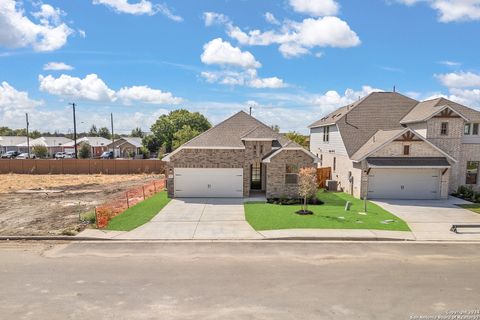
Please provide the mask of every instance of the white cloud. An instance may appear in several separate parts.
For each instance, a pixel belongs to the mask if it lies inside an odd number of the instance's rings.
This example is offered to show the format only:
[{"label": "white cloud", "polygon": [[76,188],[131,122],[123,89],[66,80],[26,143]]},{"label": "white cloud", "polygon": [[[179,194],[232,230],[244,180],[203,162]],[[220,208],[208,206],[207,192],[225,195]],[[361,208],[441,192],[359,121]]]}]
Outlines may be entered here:
[{"label": "white cloud", "polygon": [[49,62],[43,66],[43,70],[53,70],[57,71],[62,70],[72,70],[74,69],[73,66],[66,64],[62,62]]},{"label": "white cloud", "polygon": [[203,15],[205,26],[211,26],[217,24],[222,24],[229,23],[230,21],[228,17],[223,14],[221,14],[213,12],[204,12]]},{"label": "white cloud", "polygon": [[212,83],[217,83],[225,85],[236,86],[245,86],[258,89],[263,88],[267,88],[274,89],[286,87],[286,85],[283,80],[277,77],[259,78],[256,69],[249,69],[244,71],[233,71],[229,70],[215,71],[214,72],[208,71],[202,72],[201,75],[207,82]]},{"label": "white cloud", "polygon": [[34,100],[30,98],[27,92],[17,90],[4,80],[0,86],[0,112],[11,112],[17,110],[21,110],[22,114],[25,109],[32,109],[43,104],[43,101]]},{"label": "white cloud", "polygon": [[212,40],[204,45],[204,51],[201,56],[201,61],[206,64],[214,64],[226,66],[235,66],[245,68],[257,68],[261,66],[261,65],[250,52],[246,51],[242,51],[237,47],[233,47],[228,41],[224,41],[220,38],[215,38],[217,39]]},{"label": "white cloud", "polygon": [[256,29],[246,32],[234,24],[224,15],[211,12],[204,14],[206,25],[219,24],[225,25],[227,34],[232,38],[236,40],[242,45],[265,46],[275,44],[279,44],[279,51],[286,57],[294,57],[310,53],[311,49],[319,47],[328,47],[345,48],[358,46],[361,42],[357,35],[346,22],[337,17],[329,16],[318,18],[307,18],[300,22],[288,20],[284,21],[276,30],[271,30],[263,31]]},{"label": "white cloud", "polygon": [[113,102],[119,100],[128,106],[133,102],[137,102],[151,104],[179,104],[183,99],[175,97],[169,92],[164,92],[160,90],[151,88],[147,86],[140,86],[124,87],[116,92],[112,89],[108,87],[106,83],[95,74],[88,74],[84,79],[63,74],[59,77],[55,78],[51,75],[45,76],[39,75],[40,90],[50,94],[66,98],[73,98],[101,102]]},{"label": "white cloud", "polygon": [[342,95],[336,91],[332,90],[328,91],[321,95],[314,96],[312,99],[312,103],[317,106],[325,110],[325,113],[329,113],[337,108],[350,104],[356,101],[361,97],[363,97],[373,92],[383,91],[383,90],[369,86],[363,86],[360,90],[356,90],[348,88]]},{"label": "white cloud", "polygon": [[268,23],[276,25],[280,25],[280,23],[276,18],[271,12],[266,12],[264,15],[265,19]]},{"label": "white cloud", "polygon": [[445,66],[454,67],[460,66],[462,64],[459,62],[447,60],[443,60],[445,61],[441,61],[438,63],[445,65]]},{"label": "white cloud", "polygon": [[152,104],[178,104],[182,102],[181,98],[174,97],[171,92],[162,92],[161,90],[153,89],[147,86],[133,86],[131,87],[125,87],[116,92],[116,96],[120,99],[126,104],[130,104],[135,101],[147,103]]},{"label": "white cloud", "polygon": [[74,31],[62,21],[63,12],[59,9],[55,8],[48,4],[42,4],[39,11],[32,13],[32,17],[39,22],[35,22],[26,16],[20,2],[13,0],[2,0],[0,3],[0,45],[10,48],[19,48],[31,46],[35,51],[51,51],[56,50],[64,46],[67,42],[68,38]]},{"label": "white cloud", "polygon": [[480,0],[396,0],[399,2],[410,6],[420,2],[425,2],[429,4],[432,8],[438,12],[438,17],[439,21],[446,23],[450,22],[459,21],[467,21],[480,20]]},{"label": "white cloud", "polygon": [[174,21],[179,22],[183,21],[183,18],[177,15],[173,14],[171,10],[164,4],[154,4],[148,0],[141,0],[135,3],[129,3],[128,0],[93,0],[93,5],[104,5],[110,8],[119,13],[123,13],[135,15],[154,15],[159,13]]},{"label": "white cloud", "polygon": [[51,74],[45,77],[42,75],[39,76],[40,90],[58,96],[97,101],[115,101],[115,91],[109,88],[102,79],[101,79],[95,74],[89,74],[83,79],[63,74],[58,78],[54,78]]},{"label": "white cloud", "polygon": [[476,74],[471,72],[461,72],[457,73],[438,74],[434,75],[443,85],[449,88],[477,87],[480,87],[480,74]]},{"label": "white cloud", "polygon": [[290,4],[296,12],[302,13],[317,17],[322,16],[327,16],[336,15],[339,10],[339,5],[333,0],[289,0]]}]

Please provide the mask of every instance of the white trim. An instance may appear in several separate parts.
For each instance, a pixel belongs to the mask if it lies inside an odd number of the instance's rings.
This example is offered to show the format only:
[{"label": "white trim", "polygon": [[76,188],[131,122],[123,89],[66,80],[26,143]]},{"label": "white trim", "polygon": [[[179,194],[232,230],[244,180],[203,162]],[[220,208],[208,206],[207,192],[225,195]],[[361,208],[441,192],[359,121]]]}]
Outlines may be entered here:
[{"label": "white trim", "polygon": [[336,120],[335,122],[326,123],[324,124],[320,124],[312,126],[308,126],[309,129],[312,129],[322,127],[335,125],[337,124]]},{"label": "white trim", "polygon": [[357,160],[351,160],[356,163],[360,162],[364,160],[371,154],[379,150],[389,143],[396,139],[407,132],[408,131],[412,132],[415,136],[419,138],[438,151],[454,162],[458,162],[457,160],[435,145],[426,139],[418,133],[412,129],[407,127],[397,135],[390,139],[386,141],[373,150],[369,152]]},{"label": "white trim", "polygon": [[314,163],[318,163],[319,161],[318,156],[317,158],[314,154],[303,148],[281,148],[279,149],[270,155],[266,158],[262,160],[262,163],[270,163],[272,157],[283,151],[289,151],[287,150],[298,151],[302,151],[314,159]]},{"label": "white trim", "polygon": [[441,108],[426,118],[420,120],[404,121],[400,121],[401,124],[410,124],[414,123],[425,122],[429,120],[442,111],[447,108],[451,109],[450,110],[458,115],[466,121],[469,122],[470,120],[449,105],[448,104],[441,107]]},{"label": "white trim", "polygon": [[181,146],[173,151],[162,158],[162,161],[168,162],[170,161],[170,157],[175,154],[184,149],[201,149],[216,150],[214,149],[223,150],[243,150],[246,148],[244,147],[203,147],[185,146]]}]

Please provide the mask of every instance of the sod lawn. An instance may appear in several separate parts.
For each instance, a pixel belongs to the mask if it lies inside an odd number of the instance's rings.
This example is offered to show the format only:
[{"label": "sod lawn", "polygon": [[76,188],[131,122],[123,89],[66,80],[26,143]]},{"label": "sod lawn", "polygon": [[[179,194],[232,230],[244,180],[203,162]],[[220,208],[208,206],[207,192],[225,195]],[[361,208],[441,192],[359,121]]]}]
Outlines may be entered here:
[{"label": "sod lawn", "polygon": [[129,231],[134,229],[148,222],[164,207],[170,200],[167,196],[167,192],[162,191],[147,199],[131,207],[119,215],[111,219],[106,229],[109,230],[125,231]]},{"label": "sod lawn", "polygon": [[471,211],[476,213],[480,213],[480,204],[476,203],[472,203],[474,204],[462,204],[456,205],[462,208],[467,209]]},{"label": "sod lawn", "polygon": [[[372,229],[383,230],[406,231],[410,230],[408,226],[404,221],[371,202],[367,202],[367,215],[362,215],[358,213],[364,211],[364,205],[363,200],[357,199],[345,193],[337,192],[328,192],[321,190],[317,192],[317,197],[325,203],[322,205],[309,205],[307,208],[315,213],[312,215],[299,215],[294,212],[301,209],[301,205],[284,205],[270,204],[263,202],[249,202],[245,203],[245,209],[246,219],[255,230],[269,230],[284,229],[307,228],[330,229]],[[352,204],[349,212],[344,210],[347,200]]]}]

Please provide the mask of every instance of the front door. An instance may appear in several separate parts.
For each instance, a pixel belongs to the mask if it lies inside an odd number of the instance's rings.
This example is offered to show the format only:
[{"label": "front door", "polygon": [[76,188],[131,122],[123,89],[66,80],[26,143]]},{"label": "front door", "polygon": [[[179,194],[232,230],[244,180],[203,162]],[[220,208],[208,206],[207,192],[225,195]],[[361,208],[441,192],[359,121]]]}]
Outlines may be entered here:
[{"label": "front door", "polygon": [[260,162],[256,162],[251,165],[251,182],[250,189],[255,190],[261,190],[262,188],[262,181],[261,179],[262,175],[261,168],[261,164]]}]

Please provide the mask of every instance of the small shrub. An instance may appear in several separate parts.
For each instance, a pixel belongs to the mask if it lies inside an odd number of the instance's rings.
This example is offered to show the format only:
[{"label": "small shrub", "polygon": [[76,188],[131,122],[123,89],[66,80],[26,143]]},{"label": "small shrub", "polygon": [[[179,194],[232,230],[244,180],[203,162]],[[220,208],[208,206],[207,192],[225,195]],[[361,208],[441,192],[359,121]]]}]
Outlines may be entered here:
[{"label": "small shrub", "polygon": [[[267,203],[279,205],[300,205],[304,203],[304,200],[300,198],[292,198],[283,197],[279,198],[269,198],[267,199]],[[311,197],[313,198],[308,198],[307,201],[309,205],[320,205],[324,204],[324,202],[315,197]]]},{"label": "small shrub", "polygon": [[85,213],[84,213],[80,215],[80,221],[83,222],[87,222],[90,224],[95,224],[96,222],[96,215],[94,211],[90,211]]}]

